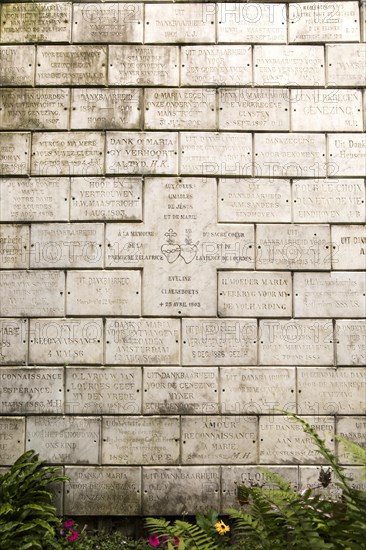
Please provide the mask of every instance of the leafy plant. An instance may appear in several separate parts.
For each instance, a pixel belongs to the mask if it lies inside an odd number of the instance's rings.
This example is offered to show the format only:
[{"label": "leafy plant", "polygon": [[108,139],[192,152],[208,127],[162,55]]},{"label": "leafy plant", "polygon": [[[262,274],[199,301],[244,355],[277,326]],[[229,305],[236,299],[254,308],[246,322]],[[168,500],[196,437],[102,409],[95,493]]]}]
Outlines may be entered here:
[{"label": "leafy plant", "polygon": [[163,545],[169,550],[174,550],[176,547],[180,550],[193,550],[197,549],[204,550],[214,550],[219,548],[214,536],[214,532],[207,532],[207,526],[203,520],[203,516],[198,516],[197,524],[193,524],[183,520],[176,520],[172,525],[170,521],[164,519],[146,518],[145,523],[149,531],[155,536],[162,537]]}]

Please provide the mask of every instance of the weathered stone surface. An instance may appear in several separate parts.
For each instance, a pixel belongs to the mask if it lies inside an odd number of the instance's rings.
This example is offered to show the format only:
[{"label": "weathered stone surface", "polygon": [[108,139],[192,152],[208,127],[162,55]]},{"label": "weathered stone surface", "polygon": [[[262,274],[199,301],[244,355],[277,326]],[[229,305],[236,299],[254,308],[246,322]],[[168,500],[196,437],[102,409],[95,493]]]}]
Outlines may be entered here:
[{"label": "weathered stone surface", "polygon": [[336,320],[335,330],[336,348],[336,361],[337,365],[359,365],[361,366],[366,364],[366,320]]},{"label": "weathered stone surface", "polygon": [[68,315],[94,315],[97,311],[99,315],[140,315],[141,301],[141,295],[140,282],[141,276],[139,271],[119,270],[111,271],[69,271],[67,281],[67,311]]},{"label": "weathered stone surface", "polygon": [[256,462],[258,458],[258,421],[256,417],[246,416],[186,416],[182,417],[182,463],[187,464],[234,464],[239,463],[243,464]]},{"label": "weathered stone surface", "polygon": [[106,319],[105,331],[106,339],[106,362],[112,365],[116,364],[141,365],[151,364],[166,365],[168,364],[175,365],[179,364],[180,358],[180,322],[176,319],[153,318],[147,319],[126,318],[122,319]]},{"label": "weathered stone surface", "polygon": [[109,45],[109,66],[108,77],[109,85],[143,85],[172,86],[179,85],[179,48],[175,46],[159,46]]},{"label": "weathered stone surface", "polygon": [[141,368],[136,367],[132,368],[104,367],[70,367],[66,369],[66,382],[65,409],[68,414],[141,414],[142,377]]},{"label": "weathered stone surface", "polygon": [[87,4],[74,4],[73,9],[73,43],[94,42],[118,42],[141,43],[143,40],[143,3],[129,3],[125,4],[119,3],[95,4],[89,3]]},{"label": "weathered stone surface", "polygon": [[183,342],[182,353],[182,364],[187,365],[231,365],[256,364],[257,360],[257,324],[256,320],[207,318],[197,319],[182,319],[182,338]]},{"label": "weathered stone surface", "polygon": [[260,2],[242,3],[221,3],[217,4],[218,30],[218,42],[252,42],[256,43],[261,42],[286,43],[287,37],[286,11],[285,4],[261,4]]},{"label": "weathered stone surface", "polygon": [[122,515],[137,515],[141,513],[141,469],[136,467],[65,467],[65,474],[71,478],[66,490],[64,506],[64,513],[70,515],[85,515],[96,516],[111,515],[115,516]]},{"label": "weathered stone surface", "polygon": [[94,364],[103,362],[103,324],[101,319],[79,319],[75,318],[61,319],[53,318],[51,319],[30,319],[30,325],[29,358],[30,363],[39,364]]},{"label": "weathered stone surface", "polygon": [[[322,464],[325,460],[320,454],[312,438],[304,432],[301,424],[287,417],[270,415],[272,416],[261,416],[259,420],[260,452],[260,464],[264,464],[271,463],[276,464],[295,463],[310,464]],[[304,418],[326,442],[327,447],[334,453],[334,418],[330,416],[316,417],[308,417]]]},{"label": "weathered stone surface", "polygon": [[40,458],[52,463],[81,464],[98,464],[101,427],[100,418],[96,417],[58,416],[46,416],[38,417],[29,416],[27,420],[26,449],[33,449],[40,454]]},{"label": "weathered stone surface", "polygon": [[[349,269],[362,270],[366,269],[366,225],[353,225],[335,226],[335,225],[331,227],[332,254],[332,268],[335,270],[345,270]],[[360,208],[364,207],[364,200],[359,200]]]},{"label": "weathered stone surface", "polygon": [[[337,478],[331,470],[331,468],[320,466],[299,466],[299,475],[300,481],[299,486],[301,491],[311,488],[312,494],[320,496],[323,498],[336,500],[341,498],[342,492],[341,488],[336,484]],[[330,482],[325,488],[322,484],[324,474],[330,475]],[[345,476],[349,473],[344,472]]]},{"label": "weathered stone surface", "polygon": [[327,84],[333,86],[366,86],[366,76],[364,70],[366,62],[366,44],[350,44],[331,44],[326,46],[328,63],[327,74]]},{"label": "weathered stone surface", "polygon": [[0,46],[0,81],[3,86],[24,85],[34,86],[35,62],[35,46],[24,45],[8,46]]},{"label": "weathered stone surface", "polygon": [[237,415],[242,414],[274,414],[275,410],[283,410],[296,412],[296,391],[295,368],[288,368],[240,367],[220,368],[220,384],[221,392],[220,396],[221,410],[222,414],[233,414]]},{"label": "weathered stone surface", "polygon": [[[321,319],[309,319],[303,320],[297,319],[293,319],[289,321],[273,319],[260,321],[259,328],[259,336],[260,340],[259,349],[259,364],[264,365],[333,365],[333,326],[331,320]],[[313,309],[313,316],[317,310]]]},{"label": "weathered stone surface", "polygon": [[88,223],[68,224],[33,224],[31,227],[31,253],[30,264],[31,268],[45,268],[49,266],[63,268],[71,268],[76,267],[81,268],[102,268],[104,259],[104,227],[102,223],[86,224]]},{"label": "weathered stone surface", "polygon": [[179,464],[179,417],[130,417],[104,417],[102,421],[103,438],[102,445],[102,464],[108,464]]},{"label": "weathered stone surface", "polygon": [[26,363],[28,352],[28,319],[5,318],[0,320],[0,365],[5,364],[13,364],[18,365]]},{"label": "weathered stone surface", "polygon": [[28,414],[45,414],[49,413],[54,414],[63,414],[63,369],[58,367],[44,368],[38,368],[30,367],[26,368],[10,367],[1,367],[0,372],[0,404],[2,413]]},{"label": "weathered stone surface", "polygon": [[291,273],[283,272],[253,272],[249,275],[240,271],[226,271],[218,273],[218,316],[269,317],[277,316],[282,317],[291,317],[292,311],[292,286]]},{"label": "weathered stone surface", "polygon": [[366,285],[365,274],[360,272],[333,272],[329,273],[294,273],[294,311],[296,317],[308,317],[316,312],[319,317],[349,317],[361,318],[365,317],[366,305]]},{"label": "weathered stone surface", "polygon": [[165,4],[163,10],[157,10],[155,5],[145,4],[145,43],[215,43],[215,4],[183,4],[179,5],[169,4]]},{"label": "weathered stone surface", "polygon": [[0,465],[12,465],[25,450],[25,421],[24,417],[19,418],[2,416],[0,419]]},{"label": "weathered stone surface", "polygon": [[366,161],[366,136],[358,134],[328,134],[328,173],[330,176],[335,175],[336,177],[347,176],[355,176],[364,177]]},{"label": "weathered stone surface", "polygon": [[214,46],[206,45],[204,46],[182,46],[181,51],[181,82],[183,86],[208,85],[244,85],[251,84],[252,80],[252,71],[251,46],[247,45],[238,45],[234,46],[230,45],[216,45]]},{"label": "weathered stone surface", "polygon": [[[29,226],[25,225],[3,224],[0,227],[0,269],[27,269],[29,265]],[[4,200],[2,196],[0,200]]]},{"label": "weathered stone surface", "polygon": [[267,224],[265,225],[258,225],[256,237],[257,248],[256,267],[260,269],[278,269],[307,270],[311,269],[330,270],[331,257],[330,229],[328,225],[298,225]]},{"label": "weathered stone surface", "polygon": [[30,135],[27,133],[10,133],[0,132],[0,176],[9,175],[27,175],[29,172],[29,161]]},{"label": "weathered stone surface", "polygon": [[220,472],[219,467],[186,467],[147,467],[143,468],[142,478],[144,487],[142,513],[146,515],[181,515],[188,511],[193,513],[204,512],[211,507],[218,511],[220,499],[219,491],[220,483]]},{"label": "weathered stone surface", "polygon": [[64,300],[65,276],[63,272],[59,271],[12,271],[0,272],[0,316],[15,316],[19,317],[26,316],[60,316],[64,315]]},{"label": "weathered stone surface", "polygon": [[[366,416],[339,416],[336,420],[336,434],[358,445],[366,450]],[[337,456],[341,464],[353,463],[352,456],[344,445],[339,441],[337,441]]]},{"label": "weathered stone surface", "polygon": [[[335,222],[336,223],[342,222],[346,223],[355,222],[361,222],[365,220],[365,188],[363,180],[359,179],[336,179],[318,180],[298,180],[293,182],[293,214],[295,222],[304,223],[312,222],[317,223]],[[337,226],[332,226],[332,230]]]},{"label": "weathered stone surface", "polygon": [[143,410],[144,414],[214,414],[219,412],[218,397],[218,369],[205,367],[192,369],[173,367],[175,368],[158,367],[154,368],[146,367],[144,370],[144,389]]}]

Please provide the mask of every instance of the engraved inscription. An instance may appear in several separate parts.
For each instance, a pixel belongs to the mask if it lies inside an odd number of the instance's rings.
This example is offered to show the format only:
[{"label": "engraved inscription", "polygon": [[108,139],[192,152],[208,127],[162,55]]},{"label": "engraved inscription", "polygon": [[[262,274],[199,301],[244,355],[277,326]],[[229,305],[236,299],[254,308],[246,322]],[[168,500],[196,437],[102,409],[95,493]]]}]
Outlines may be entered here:
[{"label": "engraved inscription", "polygon": [[9,175],[27,175],[29,172],[29,157],[30,135],[27,133],[10,133],[0,132],[0,176]]},{"label": "engraved inscription", "polygon": [[5,364],[13,364],[17,365],[26,363],[28,349],[27,351],[28,343],[28,319],[4,318],[6,319],[0,319],[0,365]]},{"label": "engraved inscription", "polygon": [[163,10],[157,10],[153,4],[145,4],[145,43],[168,43],[172,42],[179,43],[215,43],[215,4],[205,4],[204,7],[200,4],[165,4]]},{"label": "engraved inscription", "polygon": [[29,259],[28,255],[29,249],[29,226],[25,225],[15,225],[2,224],[0,227],[0,269],[27,269],[29,265]]},{"label": "engraved inscription", "polygon": [[335,325],[336,347],[336,357],[337,365],[366,365],[366,320],[337,320]]},{"label": "engraved inscription", "polygon": [[[337,435],[338,435],[348,440],[366,450],[366,416],[339,416],[336,421],[336,425]],[[344,464],[350,463],[354,463],[354,461],[342,442],[338,441],[337,444],[337,455],[340,462]]]},{"label": "engraved inscription", "polygon": [[329,171],[334,173],[337,177],[342,176],[355,176],[364,177],[365,173],[366,157],[366,136],[357,134],[328,134],[328,147]]},{"label": "engraved inscription", "polygon": [[286,43],[287,37],[286,12],[285,4],[252,2],[247,4],[239,2],[235,3],[223,3],[217,4],[218,30],[218,42],[252,42],[256,43],[261,42]]},{"label": "engraved inscription", "polygon": [[335,270],[351,269],[360,270],[365,270],[366,266],[366,225],[357,225],[337,226],[335,225],[331,227],[332,253],[332,268]]},{"label": "engraved inscription", "polygon": [[21,85],[27,85],[34,86],[35,59],[35,47],[28,45],[18,45],[16,46],[0,46],[0,81],[2,86]]},{"label": "engraved inscription", "polygon": [[25,418],[0,417],[0,465],[12,465],[24,451],[25,425]]},{"label": "engraved inscription", "polygon": [[366,63],[366,44],[353,44],[328,45],[326,46],[327,50],[328,67],[327,71],[328,75],[328,85],[343,86],[366,86],[366,75],[364,70]]}]

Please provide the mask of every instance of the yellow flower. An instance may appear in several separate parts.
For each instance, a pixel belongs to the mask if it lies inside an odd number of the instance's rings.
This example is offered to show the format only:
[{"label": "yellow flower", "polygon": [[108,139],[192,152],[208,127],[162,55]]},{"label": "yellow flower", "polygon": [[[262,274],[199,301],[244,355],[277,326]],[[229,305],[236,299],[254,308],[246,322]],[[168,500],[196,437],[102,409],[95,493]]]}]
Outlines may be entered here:
[{"label": "yellow flower", "polygon": [[217,532],[221,535],[223,535],[228,532],[230,531],[230,527],[227,525],[221,520],[215,523],[215,528]]}]

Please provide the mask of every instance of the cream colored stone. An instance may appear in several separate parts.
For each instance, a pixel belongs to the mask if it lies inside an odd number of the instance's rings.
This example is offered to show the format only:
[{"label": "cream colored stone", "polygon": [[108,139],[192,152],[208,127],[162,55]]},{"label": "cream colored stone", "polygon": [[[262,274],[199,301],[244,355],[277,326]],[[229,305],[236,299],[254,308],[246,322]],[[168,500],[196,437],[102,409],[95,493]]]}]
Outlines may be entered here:
[{"label": "cream colored stone", "polygon": [[29,266],[29,225],[3,224],[0,227],[0,269],[27,269]]},{"label": "cream colored stone", "polygon": [[221,3],[217,4],[218,30],[218,42],[242,42],[246,43],[251,42],[256,43],[260,42],[269,43],[286,43],[287,37],[286,8],[284,3],[262,3],[258,2],[242,3]]},{"label": "cream colored stone", "polygon": [[29,174],[30,140],[30,133],[0,132],[0,176],[4,176],[9,175],[14,176],[27,175]]},{"label": "cream colored stone", "polygon": [[366,364],[366,320],[357,320],[336,320],[335,328],[336,348],[336,361],[337,365],[359,365],[361,366]]},{"label": "cream colored stone", "polygon": [[145,43],[215,43],[215,4],[183,4],[179,5],[169,4],[164,4],[163,9],[157,10],[155,5],[145,4]]},{"label": "cream colored stone", "polygon": [[8,45],[6,46],[0,46],[0,80],[3,86],[24,85],[34,86],[35,62],[35,47],[30,45]]},{"label": "cream colored stone", "polygon": [[142,43],[143,39],[143,3],[137,3],[117,4],[119,3],[97,4],[90,3],[86,4],[73,4],[73,33],[73,43],[114,42]]},{"label": "cream colored stone", "polygon": [[[335,270],[344,270],[349,269],[362,270],[366,269],[366,225],[335,225],[331,227],[332,255],[332,268]],[[364,199],[357,202],[361,203],[366,201]],[[365,206],[360,203],[360,208]]]},{"label": "cream colored stone", "polygon": [[[366,416],[339,416],[336,420],[336,431],[337,435],[359,446],[366,451]],[[337,441],[337,456],[340,463],[345,464],[354,464],[355,460],[346,445],[340,441]]]},{"label": "cream colored stone", "polygon": [[25,450],[25,417],[11,417],[1,416],[0,421],[0,465],[7,465],[11,466]]},{"label": "cream colored stone", "polygon": [[338,178],[344,176],[355,176],[364,177],[365,173],[366,159],[366,136],[358,134],[351,133],[349,134],[328,134],[328,174],[330,177],[334,175]]},{"label": "cream colored stone", "polygon": [[326,46],[328,66],[327,67],[327,84],[333,86],[366,86],[366,76],[365,72],[366,58],[366,44],[350,44],[330,44]]},{"label": "cream colored stone", "polygon": [[0,320],[0,365],[8,365],[13,364],[17,365],[26,364],[28,353],[28,319],[10,318],[4,318]]}]

